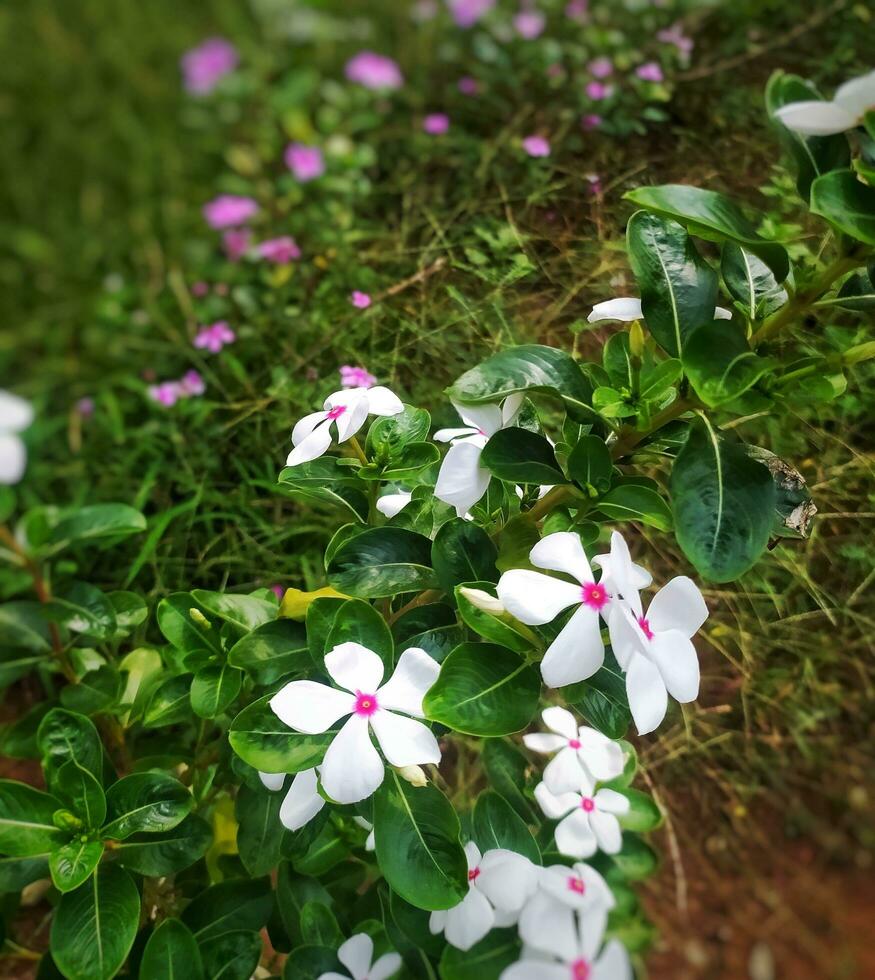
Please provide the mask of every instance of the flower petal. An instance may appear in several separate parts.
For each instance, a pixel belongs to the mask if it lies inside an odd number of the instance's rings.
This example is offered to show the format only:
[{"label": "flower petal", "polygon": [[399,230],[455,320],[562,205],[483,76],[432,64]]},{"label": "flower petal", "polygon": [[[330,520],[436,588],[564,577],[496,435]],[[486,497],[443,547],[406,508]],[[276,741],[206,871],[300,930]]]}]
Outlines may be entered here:
[{"label": "flower petal", "polygon": [[365,932],[354,935],[340,946],[337,952],[338,959],[350,972],[354,980],[366,980],[370,968],[373,955],[373,940]]},{"label": "flower petal", "polygon": [[378,385],[365,390],[370,414],[382,416],[393,416],[403,412],[404,406],[400,399],[387,387]]},{"label": "flower petal", "polygon": [[578,741],[582,744],[577,756],[597,781],[607,781],[615,778],[622,773],[625,763],[624,753],[620,745],[594,729],[585,727],[581,727],[578,734]]},{"label": "flower petal", "polygon": [[487,898],[475,888],[471,888],[463,901],[458,905],[448,910],[446,926],[444,932],[447,942],[459,949],[466,951],[486,936],[494,924],[494,911]]},{"label": "flower petal", "polygon": [[857,115],[835,102],[813,100],[787,104],[776,110],[774,116],[787,128],[806,136],[829,135],[841,133],[853,128],[857,125]]},{"label": "flower petal", "polygon": [[368,416],[369,403],[364,393],[367,389],[355,389],[363,394],[359,397],[351,399],[346,411],[337,418],[335,422],[337,429],[337,443],[345,442],[357,433],[365,423]]},{"label": "flower petal", "polygon": [[715,320],[731,320],[733,315],[731,310],[716,305],[714,316]]},{"label": "flower petal", "polygon": [[288,830],[295,831],[301,828],[320,812],[326,801],[320,796],[317,790],[317,778],[315,768],[296,773],[291,785],[282,802],[279,814],[280,821]]},{"label": "flower petal", "polygon": [[571,748],[565,747],[547,765],[543,772],[543,780],[553,794],[560,794],[566,792],[580,792],[584,786],[588,786],[591,781],[590,777],[583,768],[579,759],[578,752]]},{"label": "flower petal", "polygon": [[617,815],[624,815],[628,813],[630,809],[630,804],[628,798],[621,793],[607,787],[603,787],[596,793],[594,798],[597,808],[600,810]]},{"label": "flower petal", "polygon": [[439,910],[431,913],[429,920],[429,930],[431,934],[436,935],[442,932],[446,928],[447,910]]},{"label": "flower petal", "polygon": [[32,424],[34,417],[34,412],[30,403],[19,396],[4,390],[0,390],[0,431],[9,432],[19,432],[27,428]]},{"label": "flower petal", "polygon": [[11,433],[0,433],[0,485],[12,485],[18,483],[23,476],[26,468],[27,454],[25,445],[19,436]]},{"label": "flower petal", "polygon": [[[560,958],[568,963],[577,958],[578,944],[573,910],[547,892],[541,891],[526,904],[519,921],[519,934],[525,944],[537,950]],[[568,977],[567,966],[563,977]]]},{"label": "flower petal", "polygon": [[640,566],[633,564],[627,543],[619,532],[613,531],[611,537],[611,545],[609,554],[596,556],[592,563],[599,565],[603,571],[601,582],[610,594],[614,595],[618,594],[632,605],[637,615],[641,613],[641,602],[638,594],[639,590],[649,585],[652,579],[649,573]]},{"label": "flower petal", "polygon": [[605,946],[595,963],[592,973],[592,980],[633,980],[633,974],[628,952],[622,944],[616,939],[611,939]]},{"label": "flower petal", "polygon": [[578,731],[577,721],[571,712],[559,706],[551,706],[543,710],[541,717],[544,723],[552,732],[556,732],[568,739],[573,739],[577,737]]},{"label": "flower petal", "polygon": [[590,565],[583,548],[579,535],[573,532],[561,531],[546,536],[533,547],[530,553],[531,563],[537,567],[567,573],[582,584],[594,581]]},{"label": "flower petal", "polygon": [[287,466],[292,466],[311,461],[323,455],[331,445],[332,439],[330,423],[325,422],[316,427],[311,433],[298,444],[294,448],[288,456],[286,462]]},{"label": "flower petal", "polygon": [[518,392],[507,396],[501,406],[501,428],[510,426],[513,422],[521,407],[525,397],[523,392]]},{"label": "flower petal", "polygon": [[495,848],[484,853],[479,864],[481,874],[477,877],[474,887],[482,891],[497,910],[515,913],[520,911],[537,887],[537,870],[529,859],[522,855],[503,848]]},{"label": "flower petal", "polygon": [[568,969],[566,965],[553,962],[539,961],[523,959],[507,967],[501,974],[499,980],[568,980]]},{"label": "flower petal", "polygon": [[613,814],[595,810],[589,816],[590,824],[599,846],[602,851],[609,854],[618,853],[622,845],[622,835],[618,820]]},{"label": "flower petal", "polygon": [[391,677],[377,692],[380,707],[398,710],[406,714],[423,717],[422,699],[437,679],[440,671],[440,665],[422,649],[414,647],[406,650],[402,653]]},{"label": "flower petal", "polygon": [[656,633],[650,645],[650,655],[658,668],[669,694],[680,703],[687,703],[695,700],[699,693],[700,674],[697,653],[691,641],[682,633],[676,630]]},{"label": "flower petal", "polygon": [[580,793],[567,792],[559,794],[552,793],[545,783],[541,782],[535,788],[534,795],[544,814],[550,819],[559,819],[579,806],[580,799]]},{"label": "flower petal", "polygon": [[349,641],[335,646],[325,657],[325,665],[329,674],[338,686],[355,693],[375,694],[379,688],[384,674],[384,664],[377,654],[357,642]]},{"label": "flower petal", "polygon": [[305,416],[297,422],[292,431],[292,443],[296,446],[312,433],[316,426],[321,422],[326,420],[328,414],[324,411],[318,411]]},{"label": "flower petal", "polygon": [[524,569],[514,569],[502,574],[497,587],[497,594],[506,610],[523,623],[530,625],[541,625],[551,621],[565,609],[582,601],[581,590],[579,586],[536,572]]},{"label": "flower petal", "polygon": [[543,754],[551,754],[565,747],[567,743],[567,739],[562,736],[546,733],[531,733],[523,736],[523,741],[526,747],[533,751]]},{"label": "flower petal", "polygon": [[693,581],[687,576],[679,576],[672,579],[656,593],[648,608],[647,617],[650,628],[655,632],[671,630],[678,630],[689,638],[695,634],[708,617],[708,610],[701,592]]},{"label": "flower petal", "polygon": [[604,645],[601,636],[599,612],[582,604],[575,612],[547,650],[541,662],[541,671],[544,682],[548,687],[560,687],[589,678],[598,671],[604,662]]},{"label": "flower petal", "polygon": [[463,405],[453,402],[455,408],[464,423],[487,437],[491,436],[502,428],[502,415],[501,408],[495,404],[471,405]]},{"label": "flower petal", "polygon": [[263,785],[270,791],[274,792],[282,789],[286,778],[286,773],[269,773],[259,771],[259,777]]},{"label": "flower petal", "polygon": [[667,693],[665,685],[658,669],[645,655],[637,653],[632,655],[626,676],[627,695],[634,722],[640,736],[649,733],[658,727],[664,718],[667,707]]},{"label": "flower petal", "polygon": [[555,831],[555,842],[560,853],[573,858],[587,858],[596,853],[598,846],[596,837],[590,825],[590,817],[581,808],[577,808],[557,824]]},{"label": "flower petal", "polygon": [[409,504],[412,498],[412,492],[402,491],[402,492],[386,494],[378,498],[375,505],[378,512],[389,518],[396,516],[401,510]]},{"label": "flower petal", "polygon": [[593,308],[587,319],[589,323],[603,320],[618,320],[626,322],[643,319],[642,308],[640,299],[635,297],[620,297],[597,304]]},{"label": "flower petal", "polygon": [[451,445],[441,465],[434,493],[437,498],[455,507],[458,515],[463,516],[480,500],[487,490],[491,477],[489,470],[480,465],[482,447],[471,442],[463,441]]},{"label": "flower petal", "polygon": [[481,858],[481,853],[479,848],[475,842],[469,841],[464,847],[468,870],[472,870],[479,865]]},{"label": "flower petal", "polygon": [[354,703],[349,694],[313,681],[302,680],[289,682],[273,696],[269,703],[272,710],[283,722],[296,730],[310,734],[324,733],[340,718],[353,711]]},{"label": "flower petal", "polygon": [[384,764],[371,741],[367,718],[354,714],[343,726],[328,748],[320,768],[320,776],[323,788],[332,799],[341,804],[358,802],[372,795],[384,780]]},{"label": "flower petal", "polygon": [[420,721],[380,709],[370,717],[370,722],[384,755],[391,765],[398,767],[430,763],[439,765],[441,753],[437,740],[431,730]]},{"label": "flower petal", "polygon": [[644,651],[644,644],[643,635],[635,622],[629,607],[621,601],[612,601],[608,617],[608,627],[612,651],[622,669],[626,670],[632,657]]},{"label": "flower petal", "polygon": [[434,440],[440,442],[449,442],[458,438],[474,435],[478,435],[478,430],[470,427],[461,427],[457,428],[447,428],[439,430],[432,435]]},{"label": "flower petal", "polygon": [[390,952],[383,955],[373,964],[368,975],[368,980],[386,980],[393,975],[400,969],[402,962],[400,955],[394,952]]}]

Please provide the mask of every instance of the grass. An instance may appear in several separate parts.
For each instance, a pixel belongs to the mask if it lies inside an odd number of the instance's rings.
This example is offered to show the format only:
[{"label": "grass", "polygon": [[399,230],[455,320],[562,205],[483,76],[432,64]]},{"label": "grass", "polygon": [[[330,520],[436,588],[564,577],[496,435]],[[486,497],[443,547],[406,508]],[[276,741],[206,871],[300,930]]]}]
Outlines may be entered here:
[{"label": "grass", "polygon": [[[477,359],[508,343],[538,340],[594,357],[610,332],[584,324],[591,304],[632,287],[622,247],[626,189],[640,182],[683,180],[729,190],[762,210],[806,255],[814,238],[774,196],[786,183],[761,111],[762,84],[775,66],[810,73],[830,86],[866,65],[871,13],[850,3],[738,5],[693,13],[699,48],[661,123],[620,138],[580,132],[574,112],[549,116],[550,86],[527,89],[511,74],[476,103],[454,102],[453,138],[438,146],[398,124],[377,128],[369,103],[320,84],[308,65],[336,73],[348,46],[327,41],[293,49],[280,40],[269,2],[147,3],[35,0],[0,10],[3,143],[0,372],[40,406],[23,505],[122,499],[145,509],[149,534],[85,573],[104,586],[139,588],[152,600],[181,587],[317,586],[332,516],[299,508],[274,489],[292,421],[331,388],[338,364],[362,362],[444,424],[453,419],[440,390]],[[875,970],[860,932],[875,900],[867,877],[875,850],[871,783],[873,714],[873,471],[871,371],[855,370],[847,392],[822,414],[800,404],[792,427],[763,417],[744,424],[743,437],[796,462],[821,509],[808,541],[783,543],[737,584],[708,593],[712,610],[702,698],[643,751],[647,771],[670,815],[664,872],[648,890],[648,906],[664,936],[653,962],[653,977],[863,977]],[[287,283],[245,276],[217,260],[198,208],[219,189],[236,191],[277,179],[276,160],[286,139],[328,129],[342,115],[357,140],[325,197],[284,190],[274,217],[277,228],[289,226],[313,258]],[[211,32],[233,36],[251,67],[239,109],[215,110],[181,99],[177,71],[179,53]],[[145,400],[143,373],[176,377],[189,366],[204,371],[209,394],[163,413]],[[220,359],[205,361],[189,345],[194,324],[231,310],[241,341]],[[456,78],[424,47],[409,56],[415,91],[444,97]],[[409,23],[385,3],[366,8],[386,46],[416,44]],[[547,165],[521,157],[515,141],[548,122],[556,151]],[[191,297],[192,271],[232,283],[231,299],[198,306]],[[663,573],[687,570],[679,554],[654,534],[648,551]],[[368,288],[380,301],[362,315],[345,302],[350,288]],[[97,399],[95,418],[83,422],[73,407],[85,395]],[[861,330],[862,319],[845,316],[829,322],[830,330]],[[591,195],[591,173],[602,175],[603,195]]]}]

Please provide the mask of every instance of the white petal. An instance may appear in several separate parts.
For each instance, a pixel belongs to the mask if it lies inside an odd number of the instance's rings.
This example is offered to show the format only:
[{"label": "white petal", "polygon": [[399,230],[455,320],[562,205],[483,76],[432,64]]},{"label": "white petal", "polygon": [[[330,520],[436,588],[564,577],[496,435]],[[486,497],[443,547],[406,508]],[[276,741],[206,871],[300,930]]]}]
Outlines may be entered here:
[{"label": "white petal", "polygon": [[582,604],[575,612],[547,650],[541,662],[541,671],[544,682],[548,687],[560,687],[589,678],[600,669],[604,661],[604,645],[601,637],[599,612]]},{"label": "white petal", "polygon": [[269,773],[259,771],[259,778],[263,785],[270,791],[278,791],[282,789],[286,778],[286,773]]},{"label": "white petal", "polygon": [[557,824],[555,831],[555,839],[558,850],[561,854],[575,858],[584,858],[589,857],[596,853],[598,846],[595,835],[590,825],[590,818],[581,808],[577,808]]},{"label": "white petal", "polygon": [[383,955],[374,963],[368,975],[367,980],[386,980],[393,975],[400,969],[402,961],[400,955],[394,952],[390,952]]},{"label": "white petal", "polygon": [[543,869],[540,878],[540,886],[543,893],[573,909],[582,910],[598,907],[608,910],[616,904],[609,887],[602,876],[594,869],[582,863],[576,863],[573,868],[558,865]]},{"label": "white petal", "polygon": [[377,654],[357,642],[348,641],[338,645],[325,655],[325,666],[332,679],[341,687],[355,693],[375,694],[380,686],[384,671],[383,662]]},{"label": "white petal", "polygon": [[299,731],[312,734],[325,732],[341,717],[352,712],[354,707],[354,700],[349,694],[313,681],[303,680],[289,682],[273,696],[269,703],[272,710],[284,723]]},{"label": "white petal", "polygon": [[578,916],[577,922],[578,930],[578,946],[579,954],[588,962],[592,962],[602,943],[607,922],[607,916],[603,913],[599,915]]},{"label": "white petal", "polygon": [[24,399],[8,391],[0,390],[0,431],[7,432],[19,432],[29,427],[33,423],[34,413],[31,404]]},{"label": "white petal", "polygon": [[524,395],[521,391],[510,395],[503,402],[501,408],[501,428],[509,427],[514,421],[524,400]]},{"label": "white petal", "polygon": [[291,451],[286,460],[287,466],[293,466],[316,459],[324,454],[331,445],[332,439],[330,423],[326,422],[319,425]]},{"label": "white petal", "polygon": [[447,428],[439,430],[433,434],[433,440],[441,442],[449,442],[456,439],[478,434],[478,429],[469,427],[460,427],[458,428]]},{"label": "white petal", "polygon": [[875,109],[875,70],[866,74],[850,80],[844,83],[836,90],[833,101],[856,117],[861,118],[868,110]]},{"label": "white petal", "polygon": [[676,630],[657,632],[650,644],[650,655],[660,671],[668,693],[680,703],[687,703],[695,700],[699,693],[700,674],[697,653],[691,641],[682,633]]},{"label": "white petal", "polygon": [[370,722],[384,755],[391,765],[398,767],[421,764],[439,764],[441,757],[441,751],[436,738],[429,728],[419,721],[381,709],[370,717]]},{"label": "white petal", "polygon": [[476,843],[470,840],[464,847],[468,870],[470,871],[474,869],[479,865],[481,858],[481,853]]},{"label": "white petal", "polygon": [[320,776],[325,792],[338,803],[356,803],[372,795],[380,785],[384,777],[383,761],[371,742],[367,718],[353,714],[341,729],[328,748],[320,768]]},{"label": "white petal", "polygon": [[550,622],[565,609],[582,601],[581,587],[534,571],[522,569],[514,569],[502,574],[497,587],[497,594],[506,610],[522,622],[529,625],[540,625]]},{"label": "white petal", "polygon": [[625,759],[623,751],[619,744],[591,728],[581,727],[577,737],[582,746],[578,751],[578,757],[596,780],[601,781],[607,781],[615,778],[622,773],[625,763]]},{"label": "white petal", "polygon": [[434,935],[441,933],[446,928],[447,912],[448,911],[442,910],[431,912],[429,920],[429,931]]},{"label": "white petal", "polygon": [[521,960],[502,970],[499,980],[568,980],[568,969],[567,965],[541,961]]},{"label": "white petal", "polygon": [[550,819],[558,819],[578,807],[580,802],[580,794],[571,792],[556,794],[552,793],[545,783],[541,782],[535,788],[534,795],[544,814]]},{"label": "white petal", "polygon": [[733,315],[731,310],[718,306],[717,305],[714,316],[715,320],[731,320]]},{"label": "white petal", "polygon": [[26,468],[27,457],[26,448],[23,442],[17,435],[10,433],[0,433],[0,485],[13,485],[19,482],[23,476]]},{"label": "white petal", "polygon": [[434,493],[438,499],[455,507],[458,515],[463,516],[480,500],[487,490],[491,477],[490,471],[480,464],[482,447],[470,442],[459,442],[451,445],[441,465]]},{"label": "white petal", "polygon": [[440,671],[440,665],[422,649],[413,647],[406,650],[402,653],[392,675],[385,685],[377,691],[379,707],[398,710],[406,714],[423,717],[422,701],[424,696],[437,679]]},{"label": "white petal", "polygon": [[384,386],[375,386],[365,390],[370,414],[385,416],[393,416],[404,411],[404,406],[400,399],[391,390]]},{"label": "white petal", "polygon": [[531,733],[523,736],[523,741],[526,747],[533,751],[543,754],[551,754],[565,747],[567,743],[567,739],[562,736],[545,733]]},{"label": "white petal", "polygon": [[601,789],[596,793],[594,798],[597,808],[606,812],[617,815],[624,815],[629,812],[630,806],[628,798],[621,793],[606,787]]},{"label": "white petal", "polygon": [[659,726],[665,715],[667,707],[667,691],[658,668],[642,654],[637,653],[632,655],[626,676],[627,694],[629,704],[639,735],[643,735],[653,731]]},{"label": "white petal", "polygon": [[590,825],[598,843],[599,849],[608,854],[618,853],[622,845],[622,836],[618,820],[613,814],[596,810],[589,815]]},{"label": "white petal", "polygon": [[324,411],[318,411],[305,416],[297,422],[292,431],[292,443],[296,446],[312,433],[316,426],[321,422],[326,420],[328,414]]},{"label": "white petal", "polygon": [[447,942],[459,949],[466,951],[486,936],[494,924],[494,912],[487,898],[475,888],[471,888],[466,897],[460,904],[448,910],[446,926],[444,932]]},{"label": "white petal", "polygon": [[618,320],[626,322],[642,319],[641,299],[632,297],[621,297],[615,299],[596,304],[587,318],[589,322],[596,322],[602,320]]},{"label": "white petal", "polygon": [[570,962],[577,958],[577,949],[578,943],[573,910],[543,891],[537,894],[526,906],[519,919],[519,934],[525,944],[535,949]]},{"label": "white petal", "polygon": [[504,912],[519,912],[527,900],[534,892],[537,886],[537,870],[529,859],[524,856],[503,848],[495,848],[484,853],[479,864],[481,872],[473,886],[483,892],[495,908]]},{"label": "white petal", "polygon": [[566,792],[580,792],[583,785],[588,785],[591,781],[582,767],[577,753],[574,749],[565,747],[546,766],[543,773],[543,780],[552,793],[559,794]]},{"label": "white petal", "polygon": [[496,433],[502,426],[502,415],[500,407],[494,404],[474,405],[463,405],[453,402],[455,408],[465,424],[488,437]]},{"label": "white petal", "polygon": [[295,774],[291,785],[282,802],[279,815],[280,821],[288,830],[295,831],[301,828],[313,818],[324,807],[325,801],[319,794],[317,790],[317,778],[315,769],[309,769]]},{"label": "white petal", "polygon": [[775,111],[775,115],[783,125],[792,130],[806,136],[819,135],[830,135],[844,132],[855,127],[857,123],[857,116],[834,102],[813,100],[787,104]]},{"label": "white petal", "polygon": [[544,723],[552,732],[556,732],[568,739],[575,739],[578,734],[578,725],[573,713],[559,706],[551,706],[543,710],[541,717]]},{"label": "white petal", "polygon": [[612,601],[608,618],[609,633],[612,650],[621,668],[626,670],[632,657],[644,651],[644,637],[628,606],[621,601]]},{"label": "white petal", "polygon": [[409,504],[412,498],[412,492],[403,491],[402,492],[386,494],[380,497],[376,502],[376,508],[378,512],[389,518],[396,516],[401,510]]},{"label": "white petal", "polygon": [[605,946],[601,954],[596,961],[592,973],[592,980],[633,980],[633,974],[628,952],[618,940],[612,939]]},{"label": "white petal", "polygon": [[338,959],[350,972],[354,980],[367,980],[367,976],[370,969],[373,952],[373,942],[370,936],[364,933],[360,933],[353,936],[340,946],[337,952]]},{"label": "white petal", "polygon": [[602,567],[603,571],[601,581],[610,594],[619,595],[632,605],[638,615],[641,611],[641,602],[637,592],[651,583],[651,576],[646,570],[632,563],[630,552],[623,536],[615,530],[611,536],[610,554],[594,557],[594,563]]},{"label": "white petal", "polygon": [[541,539],[530,551],[530,562],[537,567],[567,573],[583,584],[594,581],[593,575],[579,536],[572,532],[556,532]]},{"label": "white petal", "polygon": [[678,630],[688,637],[692,637],[704,623],[708,616],[708,610],[701,592],[692,580],[685,576],[679,576],[672,579],[656,593],[648,608],[647,617],[650,628],[654,631]]},{"label": "white petal", "polygon": [[[337,439],[338,443],[345,442],[357,433],[362,427],[367,419],[369,404],[367,398],[360,397],[350,402],[347,410],[335,420],[338,435]],[[358,389],[363,392],[367,389]]]}]

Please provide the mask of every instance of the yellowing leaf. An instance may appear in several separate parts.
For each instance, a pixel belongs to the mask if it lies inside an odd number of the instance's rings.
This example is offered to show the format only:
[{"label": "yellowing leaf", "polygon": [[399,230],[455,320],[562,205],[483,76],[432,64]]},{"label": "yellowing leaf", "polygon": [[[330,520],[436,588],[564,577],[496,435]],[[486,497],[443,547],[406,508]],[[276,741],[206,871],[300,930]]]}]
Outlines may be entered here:
[{"label": "yellowing leaf", "polygon": [[303,621],[308,608],[315,599],[322,597],[327,597],[345,599],[349,597],[329,586],[308,592],[297,589],[287,589],[281,603],[279,614],[282,617]]}]

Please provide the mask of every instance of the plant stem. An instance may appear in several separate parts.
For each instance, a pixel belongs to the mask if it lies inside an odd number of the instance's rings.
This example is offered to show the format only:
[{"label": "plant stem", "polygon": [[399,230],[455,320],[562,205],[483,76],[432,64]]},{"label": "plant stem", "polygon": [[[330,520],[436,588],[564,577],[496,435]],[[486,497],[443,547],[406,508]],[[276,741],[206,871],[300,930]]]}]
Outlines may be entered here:
[{"label": "plant stem", "polygon": [[356,436],[352,436],[348,441],[354,453],[363,465],[368,465],[369,461]]},{"label": "plant stem", "polygon": [[564,485],[555,487],[533,505],[529,510],[525,512],[525,515],[535,521],[539,521],[557,506],[564,502],[574,494],[574,487]]},{"label": "plant stem", "polygon": [[652,418],[650,426],[643,430],[639,430],[624,427],[620,432],[617,439],[611,447],[611,456],[616,461],[621,459],[636,447],[646,438],[680,416],[696,407],[696,402],[691,399],[681,397]]},{"label": "plant stem", "polygon": [[435,589],[430,589],[424,591],[407,603],[394,613],[390,614],[388,618],[389,625],[393,624],[403,615],[411,609],[437,601],[443,594],[441,590]]}]

